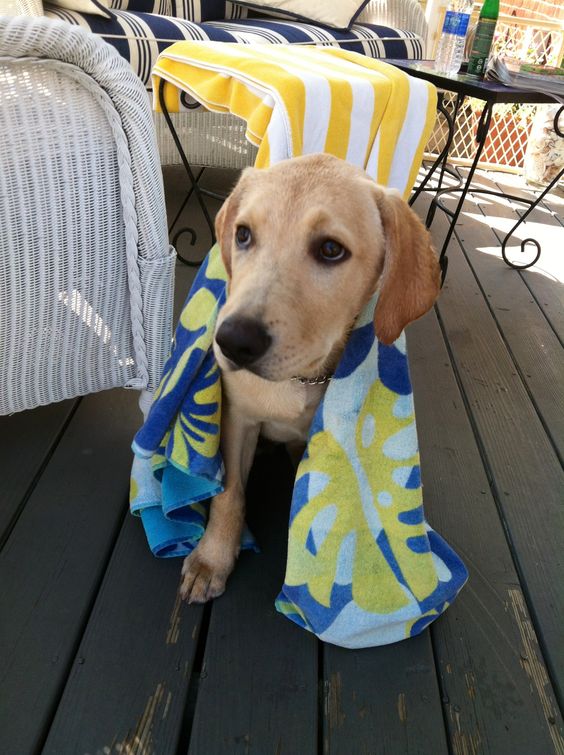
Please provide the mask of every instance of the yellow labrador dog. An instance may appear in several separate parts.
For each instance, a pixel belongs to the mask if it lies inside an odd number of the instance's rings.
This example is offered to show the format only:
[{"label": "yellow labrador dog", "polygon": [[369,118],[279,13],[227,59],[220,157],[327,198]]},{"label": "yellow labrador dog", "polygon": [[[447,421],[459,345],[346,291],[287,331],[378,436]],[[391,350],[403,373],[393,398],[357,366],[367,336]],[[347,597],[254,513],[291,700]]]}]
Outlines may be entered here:
[{"label": "yellow labrador dog", "polygon": [[[216,324],[214,351],[221,370],[224,399],[221,429],[221,447],[226,470],[225,491],[212,500],[208,526],[198,546],[184,561],[180,593],[188,602],[204,602],[221,594],[238,555],[245,510],[244,491],[259,435],[303,448],[313,415],[326,387],[326,378],[335,370],[351,327],[371,296],[379,289],[375,318],[375,332],[382,343],[392,344],[406,325],[430,309],[439,293],[439,267],[427,230],[397,192],[378,187],[362,170],[329,155],[312,155],[281,162],[266,170],[247,169],[217,215],[216,230],[229,280],[229,295]],[[295,377],[310,379],[314,384],[301,381]]]}]

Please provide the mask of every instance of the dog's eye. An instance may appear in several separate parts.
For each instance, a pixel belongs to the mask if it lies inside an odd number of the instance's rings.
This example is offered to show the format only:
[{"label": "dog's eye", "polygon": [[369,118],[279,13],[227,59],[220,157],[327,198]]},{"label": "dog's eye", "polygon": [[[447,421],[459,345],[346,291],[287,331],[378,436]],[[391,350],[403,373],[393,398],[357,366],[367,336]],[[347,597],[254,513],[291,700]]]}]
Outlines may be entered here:
[{"label": "dog's eye", "polygon": [[236,238],[237,246],[243,249],[248,248],[252,240],[252,236],[251,232],[249,228],[245,226],[238,226],[236,230]]},{"label": "dog's eye", "polygon": [[347,257],[348,253],[344,247],[336,241],[330,240],[326,240],[321,246],[319,250],[319,256],[323,261],[332,262],[337,262],[341,261]]}]

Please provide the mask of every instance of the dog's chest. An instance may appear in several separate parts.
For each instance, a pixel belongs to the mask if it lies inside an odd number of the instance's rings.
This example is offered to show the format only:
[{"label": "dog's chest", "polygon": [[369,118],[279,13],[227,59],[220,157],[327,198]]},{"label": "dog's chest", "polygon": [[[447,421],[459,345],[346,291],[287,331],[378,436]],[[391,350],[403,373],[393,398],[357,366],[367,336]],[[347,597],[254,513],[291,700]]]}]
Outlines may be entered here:
[{"label": "dog's chest", "polygon": [[237,411],[241,411],[245,416],[261,425],[261,431],[264,436],[277,442],[305,441],[315,412],[326,388],[324,385],[312,386],[302,385],[294,381],[287,381],[276,383],[264,380],[246,371],[240,371],[222,376],[229,400]]}]

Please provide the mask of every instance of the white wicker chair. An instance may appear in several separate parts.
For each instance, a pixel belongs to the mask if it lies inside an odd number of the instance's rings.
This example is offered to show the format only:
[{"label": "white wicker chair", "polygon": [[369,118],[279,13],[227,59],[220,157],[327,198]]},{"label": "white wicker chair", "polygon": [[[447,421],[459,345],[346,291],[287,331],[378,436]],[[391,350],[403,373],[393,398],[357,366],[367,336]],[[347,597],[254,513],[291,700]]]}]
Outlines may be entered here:
[{"label": "white wicker chair", "polygon": [[161,171],[151,112],[146,91],[129,66],[109,44],[79,28],[41,18],[0,17],[0,415],[116,386],[142,389],[141,405],[144,409],[158,380],[170,343],[175,252],[168,242]]}]

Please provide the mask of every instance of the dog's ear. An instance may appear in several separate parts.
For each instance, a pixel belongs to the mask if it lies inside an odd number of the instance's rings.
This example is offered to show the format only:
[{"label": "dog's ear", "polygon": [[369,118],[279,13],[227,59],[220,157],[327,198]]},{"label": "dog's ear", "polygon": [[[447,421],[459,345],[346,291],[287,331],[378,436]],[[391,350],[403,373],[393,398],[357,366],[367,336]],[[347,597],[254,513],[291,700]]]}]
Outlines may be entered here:
[{"label": "dog's ear", "polygon": [[227,197],[215,218],[215,234],[220,247],[222,258],[229,277],[231,277],[231,247],[233,235],[233,219],[237,208],[237,204],[232,192],[232,194]]},{"label": "dog's ear", "polygon": [[406,325],[423,315],[433,306],[440,289],[440,270],[429,232],[408,205],[397,192],[384,190],[380,187],[373,187],[383,227],[385,242],[385,254],[374,318],[376,335],[383,344],[391,344],[397,339]]},{"label": "dog's ear", "polygon": [[234,232],[234,220],[245,188],[245,184],[255,169],[251,168],[246,168],[242,173],[237,183],[230,194],[227,198],[215,217],[215,232],[216,238],[220,246],[222,257],[225,267],[229,276],[231,276],[231,246],[233,242]]}]

